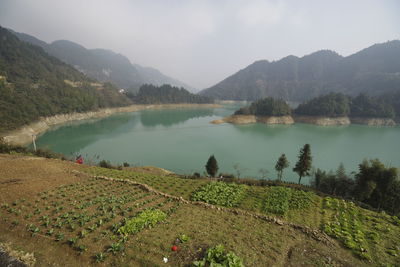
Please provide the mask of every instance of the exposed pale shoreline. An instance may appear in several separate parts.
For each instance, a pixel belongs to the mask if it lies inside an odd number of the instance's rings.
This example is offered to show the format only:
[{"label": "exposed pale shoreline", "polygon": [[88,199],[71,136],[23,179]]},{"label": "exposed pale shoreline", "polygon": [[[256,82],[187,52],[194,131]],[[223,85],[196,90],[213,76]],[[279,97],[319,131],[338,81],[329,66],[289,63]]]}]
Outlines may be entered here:
[{"label": "exposed pale shoreline", "polygon": [[290,116],[263,116],[263,117],[251,115],[233,115],[217,120],[212,121],[209,123],[216,124],[226,123],[239,124],[250,124],[258,122],[268,124],[293,124],[294,122],[293,118]]},{"label": "exposed pale shoreline", "polygon": [[371,126],[395,126],[396,122],[392,119],[384,118],[371,118],[349,117],[335,117],[313,116],[266,116],[244,115],[232,115],[224,118],[212,121],[209,123],[216,124],[226,123],[239,124],[250,124],[254,123],[275,124],[283,124],[304,123],[317,125],[322,126],[343,126],[353,124],[359,124]]},{"label": "exposed pale shoreline", "polygon": [[117,113],[131,112],[148,109],[174,109],[197,108],[217,108],[222,105],[217,104],[162,104],[158,105],[132,105],[124,107],[108,108],[81,113],[77,113],[59,114],[54,116],[42,118],[37,121],[21,127],[15,130],[1,134],[0,137],[3,137],[6,143],[18,145],[26,145],[32,142],[32,135],[37,136],[44,133],[53,126],[60,125],[68,122],[84,120],[96,118],[104,118]]}]

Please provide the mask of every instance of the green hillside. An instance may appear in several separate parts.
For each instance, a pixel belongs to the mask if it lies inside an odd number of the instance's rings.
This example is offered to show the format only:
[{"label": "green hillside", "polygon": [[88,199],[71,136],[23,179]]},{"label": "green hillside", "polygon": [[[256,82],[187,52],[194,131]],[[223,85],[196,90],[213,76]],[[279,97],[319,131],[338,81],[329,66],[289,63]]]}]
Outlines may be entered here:
[{"label": "green hillside", "polygon": [[121,106],[131,104],[130,100],[117,92],[116,88],[109,84],[100,84],[88,78],[77,70],[44,52],[41,48],[21,41],[14,35],[4,28],[0,28],[0,114],[1,120],[0,131],[10,130],[36,120],[40,117],[63,113],[88,111],[106,107]]}]

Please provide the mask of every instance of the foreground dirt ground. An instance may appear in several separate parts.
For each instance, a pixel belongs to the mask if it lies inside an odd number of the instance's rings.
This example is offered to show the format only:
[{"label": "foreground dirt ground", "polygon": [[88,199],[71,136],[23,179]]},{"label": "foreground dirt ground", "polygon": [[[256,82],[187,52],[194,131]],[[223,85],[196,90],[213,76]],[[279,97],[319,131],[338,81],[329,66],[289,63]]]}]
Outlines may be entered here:
[{"label": "foreground dirt ground", "polygon": [[[6,243],[14,250],[33,254],[35,258],[35,266],[180,266],[186,266],[194,260],[208,247],[218,244],[222,244],[243,259],[245,266],[362,266],[367,264],[360,261],[334,241],[328,244],[317,241],[310,236],[287,225],[282,226],[255,218],[189,204],[182,204],[163,222],[150,229],[145,229],[131,237],[124,245],[124,252],[114,256],[110,254],[103,263],[95,263],[94,254],[107,249],[107,245],[116,237],[111,236],[110,240],[98,238],[100,234],[107,231],[105,227],[85,239],[88,249],[83,252],[70,247],[66,242],[56,242],[54,238],[39,233],[35,235],[25,229],[33,219],[24,219],[23,214],[14,216],[0,210],[0,243]],[[65,161],[16,155],[0,155],[0,203],[13,203],[22,199],[27,203],[36,203],[34,207],[44,207],[49,199],[37,198],[48,191],[54,199],[63,201],[66,207],[80,198],[90,199],[95,197],[97,190],[79,194],[79,186],[87,184],[90,177],[77,173],[88,167]],[[170,248],[180,234],[190,235],[190,241],[179,245],[178,251],[172,252]],[[118,190],[127,189],[125,185],[108,184],[103,182],[105,193],[118,194]],[[77,188],[75,193],[60,195],[65,185]],[[168,258],[168,263],[162,262],[164,257]],[[14,223],[17,217],[18,225]]]}]

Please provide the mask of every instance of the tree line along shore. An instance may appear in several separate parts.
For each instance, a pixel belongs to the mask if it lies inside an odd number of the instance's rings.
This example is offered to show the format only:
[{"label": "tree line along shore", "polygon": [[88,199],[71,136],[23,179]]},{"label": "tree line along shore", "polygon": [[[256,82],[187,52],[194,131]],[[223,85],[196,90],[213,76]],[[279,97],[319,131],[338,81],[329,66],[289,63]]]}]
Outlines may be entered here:
[{"label": "tree line along shore", "polygon": [[363,94],[353,97],[347,96],[341,93],[332,93],[314,98],[301,104],[293,110],[284,100],[268,97],[254,102],[250,105],[239,109],[232,115],[219,120],[211,121],[216,124],[226,122],[236,124],[245,124],[258,122],[269,124],[292,124],[296,122],[303,123],[309,123],[323,126],[334,125],[364,124],[374,126],[395,126],[400,112],[400,106],[399,104],[400,94],[396,94],[379,97],[374,97]]}]

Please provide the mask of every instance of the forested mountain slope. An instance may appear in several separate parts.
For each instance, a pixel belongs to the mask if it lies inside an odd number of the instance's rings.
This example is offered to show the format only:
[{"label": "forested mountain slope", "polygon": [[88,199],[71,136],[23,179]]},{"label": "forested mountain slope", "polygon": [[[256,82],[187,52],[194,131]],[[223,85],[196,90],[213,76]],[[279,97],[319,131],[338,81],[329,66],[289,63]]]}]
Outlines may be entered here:
[{"label": "forested mountain slope", "polygon": [[158,85],[169,84],[180,87],[184,87],[190,89],[194,89],[189,86],[175,79],[162,74],[159,70],[153,68],[141,66],[130,62],[128,58],[123,55],[114,52],[110,50],[102,49],[88,49],[76,43],[66,40],[61,40],[55,41],[49,44],[34,37],[27,34],[14,32],[20,39],[26,42],[37,45],[43,48],[46,52],[71,65],[83,73],[92,78],[104,82],[110,82],[119,88],[123,88],[133,92],[137,92],[140,86],[144,84],[149,84]]},{"label": "forested mountain slope", "polygon": [[326,50],[319,51],[303,57],[289,56],[277,61],[270,62],[266,60],[257,61],[208,89],[203,90],[200,94],[220,99],[243,100],[254,100],[266,97],[280,98],[289,101],[302,102],[311,98],[331,92],[339,92],[354,96],[363,93],[371,95],[380,95],[393,92],[400,91],[400,41],[395,40],[388,42],[374,45],[347,57],[343,57],[332,51]]},{"label": "forested mountain slope", "polygon": [[0,131],[10,130],[30,122],[34,121],[43,116],[49,116],[61,113],[82,112],[107,107],[128,105],[132,102],[123,95],[119,93],[115,87],[110,84],[101,84],[93,80],[56,58],[47,54],[42,48],[20,41],[16,36],[6,29],[0,27],[0,121]]}]

